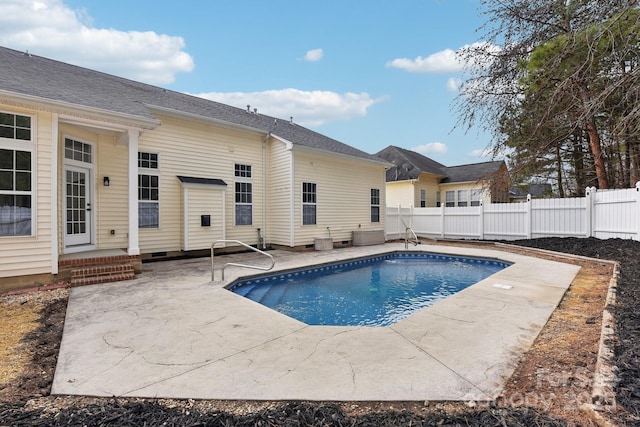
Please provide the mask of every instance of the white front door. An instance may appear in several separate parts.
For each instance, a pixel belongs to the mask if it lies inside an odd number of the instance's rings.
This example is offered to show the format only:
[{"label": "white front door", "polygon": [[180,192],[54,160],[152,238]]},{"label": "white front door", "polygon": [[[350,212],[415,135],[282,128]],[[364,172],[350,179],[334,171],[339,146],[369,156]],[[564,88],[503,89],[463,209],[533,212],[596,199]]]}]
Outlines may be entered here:
[{"label": "white front door", "polygon": [[91,244],[92,229],[91,180],[92,176],[91,169],[78,166],[65,165],[65,246],[74,246]]}]

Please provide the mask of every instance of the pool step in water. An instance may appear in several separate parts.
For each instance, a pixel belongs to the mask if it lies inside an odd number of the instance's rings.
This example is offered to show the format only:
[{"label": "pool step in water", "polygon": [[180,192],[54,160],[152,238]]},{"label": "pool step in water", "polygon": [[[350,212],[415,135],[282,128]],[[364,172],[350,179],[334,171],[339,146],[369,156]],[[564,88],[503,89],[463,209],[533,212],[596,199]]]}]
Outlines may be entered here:
[{"label": "pool step in water", "polygon": [[271,284],[266,283],[262,284],[258,284],[254,285],[253,289],[248,293],[244,295],[250,299],[257,302],[260,302],[262,298],[270,289],[272,287]]},{"label": "pool step in water", "polygon": [[279,303],[287,288],[289,284],[283,283],[279,284],[271,287],[269,291],[259,300],[260,303],[269,307],[275,307]]},{"label": "pool step in water", "polygon": [[244,285],[233,289],[233,292],[241,296],[245,297],[254,289],[256,285]]}]

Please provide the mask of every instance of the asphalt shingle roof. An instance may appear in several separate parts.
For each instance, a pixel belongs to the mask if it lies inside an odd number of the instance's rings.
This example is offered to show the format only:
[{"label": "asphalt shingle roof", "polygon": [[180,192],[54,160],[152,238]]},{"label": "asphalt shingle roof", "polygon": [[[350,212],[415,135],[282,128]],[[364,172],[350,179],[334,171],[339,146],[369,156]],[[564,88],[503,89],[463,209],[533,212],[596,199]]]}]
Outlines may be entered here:
[{"label": "asphalt shingle roof", "polygon": [[469,182],[474,182],[482,179],[486,179],[499,170],[504,161],[494,161],[448,167],[437,162],[427,157],[413,151],[394,146],[388,146],[375,155],[396,165],[386,171],[386,182],[400,181],[418,179],[421,173],[428,173],[439,176],[443,178],[442,183]]},{"label": "asphalt shingle roof", "polygon": [[13,50],[0,46],[0,90],[29,96],[33,96],[58,103],[65,103],[148,120],[154,120],[153,106],[247,127],[263,132],[269,132],[297,145],[379,162],[384,160],[289,121],[261,114],[255,114],[242,109],[190,95],[76,66],[46,58]]}]

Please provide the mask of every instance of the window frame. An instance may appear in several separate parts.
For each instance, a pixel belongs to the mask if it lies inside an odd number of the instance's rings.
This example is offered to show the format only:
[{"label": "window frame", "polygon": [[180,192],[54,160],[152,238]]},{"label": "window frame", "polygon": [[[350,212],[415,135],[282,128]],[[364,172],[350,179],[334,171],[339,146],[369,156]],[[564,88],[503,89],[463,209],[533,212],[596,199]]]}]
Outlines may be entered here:
[{"label": "window frame", "polygon": [[[160,157],[159,153],[143,151],[138,151],[138,229],[160,229],[160,189],[161,185],[160,166]],[[156,222],[149,225],[141,225],[141,219],[144,217],[140,213],[141,206],[146,206],[146,210],[155,205]],[[141,180],[148,176],[150,184],[147,189],[149,190],[149,198],[142,198],[141,189],[142,191]],[[154,188],[151,184],[152,178],[156,178],[157,184],[155,188],[157,194],[154,200],[152,192]],[[145,159],[144,155],[148,155],[149,158]],[[151,160],[152,155],[156,160]],[[144,158],[141,159],[141,154]]]},{"label": "window frame", "polygon": [[483,190],[481,189],[472,189],[470,192],[470,206],[476,206],[474,207],[481,206],[482,204],[482,198]]},{"label": "window frame", "polygon": [[[445,207],[455,207],[456,203],[456,194],[455,190],[446,190],[445,193]],[[452,196],[451,198],[448,196]]]},{"label": "window frame", "polygon": [[[249,226],[253,225],[253,183],[252,164],[234,163],[234,225],[239,226]],[[240,212],[247,207],[249,207],[249,215],[248,222],[238,221],[239,217],[239,213],[243,213],[240,217],[244,217],[248,214]],[[249,201],[239,201],[239,195],[240,199],[248,197]],[[242,189],[244,186],[244,192]]]},{"label": "window frame", "polygon": [[[302,226],[306,226],[317,225],[317,183],[304,181],[301,184],[301,222]],[[310,208],[313,207],[313,222],[307,222],[307,215],[305,215],[305,208]],[[313,191],[305,191],[305,187],[308,187],[312,185]],[[304,199],[313,195],[313,201],[309,201]]]},{"label": "window frame", "polygon": [[422,208],[426,207],[426,189],[420,189],[420,207]]},{"label": "window frame", "polygon": [[380,189],[376,188],[370,188],[370,223],[380,223]]},{"label": "window frame", "polygon": [[[14,234],[0,235],[0,239],[15,238],[28,238],[36,235],[35,217],[37,218],[36,208],[37,204],[37,190],[36,186],[37,180],[37,174],[36,165],[37,165],[35,140],[36,130],[36,116],[31,114],[24,114],[0,110],[0,113],[14,116],[13,121],[14,134],[12,138],[0,136],[0,149],[12,152],[12,165],[10,169],[6,168],[3,171],[12,173],[12,189],[0,190],[0,195],[13,197],[13,209],[18,204],[16,197],[23,196],[28,197],[29,211],[29,228],[28,233],[22,234]],[[29,118],[29,139],[20,138],[16,138],[17,128],[24,129],[28,128],[16,126],[17,117]],[[17,174],[29,172],[29,190],[16,190]],[[29,153],[29,169],[18,169],[18,152]]]},{"label": "window frame", "polygon": [[457,206],[460,207],[466,207],[469,205],[468,196],[469,192],[468,189],[459,189],[456,194],[457,202]]}]

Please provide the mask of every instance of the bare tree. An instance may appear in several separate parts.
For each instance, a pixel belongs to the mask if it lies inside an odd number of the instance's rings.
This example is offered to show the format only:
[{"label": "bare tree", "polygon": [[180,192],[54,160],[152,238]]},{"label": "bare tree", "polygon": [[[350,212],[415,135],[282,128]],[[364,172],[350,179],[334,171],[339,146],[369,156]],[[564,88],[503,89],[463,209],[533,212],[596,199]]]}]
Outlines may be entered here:
[{"label": "bare tree", "polygon": [[561,192],[563,188],[563,164],[572,165],[576,182],[584,182],[587,175],[577,168],[585,166],[579,135],[586,135],[592,165],[599,189],[609,188],[611,174],[607,171],[625,169],[613,181],[615,185],[629,180],[617,178],[626,175],[630,177],[637,162],[640,121],[638,60],[640,56],[640,15],[636,0],[542,0],[533,2],[518,0],[481,0],[488,20],[484,27],[486,39],[460,52],[468,65],[469,79],[464,84],[456,104],[462,125],[470,127],[477,124],[492,132],[495,137],[491,147],[495,153],[506,149],[528,153],[511,156],[519,160],[514,165],[521,170],[534,170],[541,159],[557,161],[555,170]]}]

